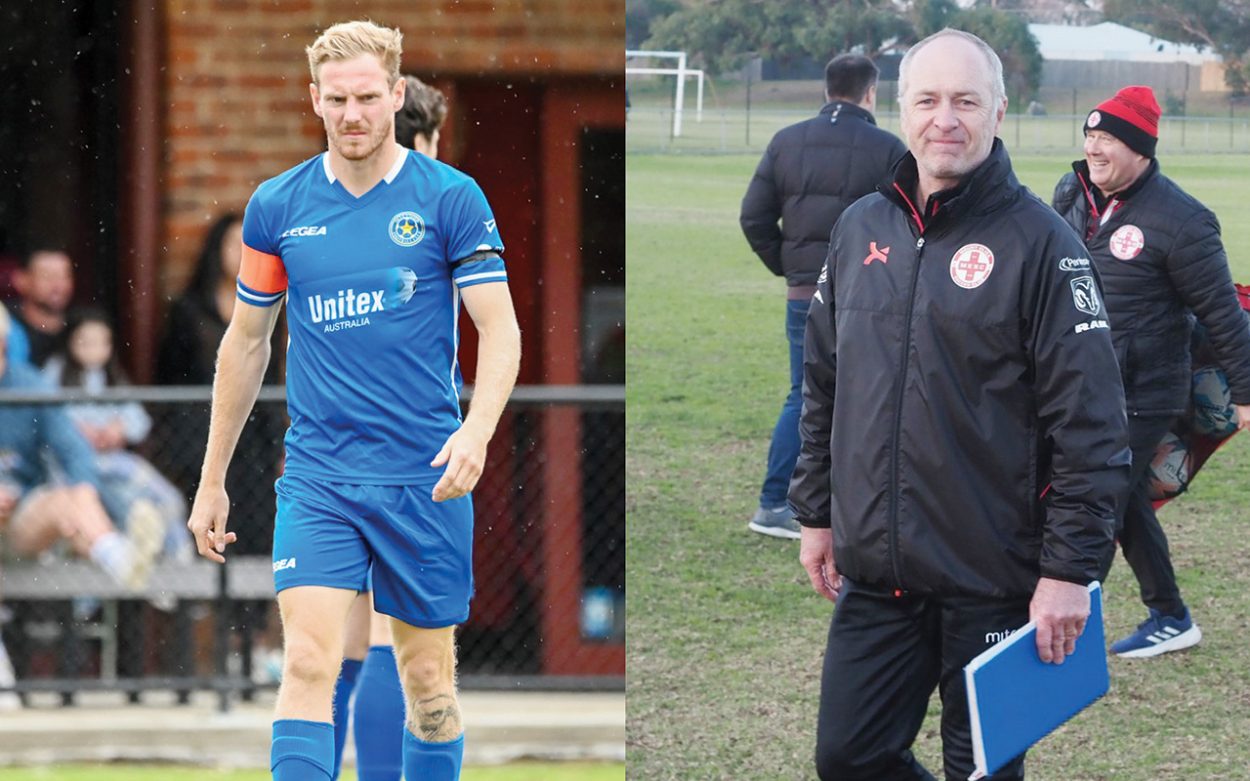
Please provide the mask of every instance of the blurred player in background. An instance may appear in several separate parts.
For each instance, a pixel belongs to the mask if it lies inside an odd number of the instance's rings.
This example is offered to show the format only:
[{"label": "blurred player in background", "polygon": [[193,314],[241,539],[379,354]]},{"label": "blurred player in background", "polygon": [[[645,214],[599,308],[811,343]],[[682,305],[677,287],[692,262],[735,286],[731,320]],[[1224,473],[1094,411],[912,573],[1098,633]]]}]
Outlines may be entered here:
[{"label": "blurred player in background", "polygon": [[[332,777],[335,761],[332,697],[341,662],[347,613],[371,576],[375,608],[390,616],[397,662],[408,701],[402,772],[406,778],[436,781],[459,778],[464,736],[454,682],[454,626],[466,620],[471,592],[472,507],[468,494],[481,475],[487,446],[518,373],[520,342],[494,218],[482,192],[469,177],[394,142],[394,114],[402,107],[406,85],[399,75],[402,34],[364,21],[331,26],[308,49],[313,109],[325,124],[329,150],[260,185],[245,211],[238,303],[219,352],[207,453],[190,523],[200,554],[219,563],[235,535],[226,531],[229,500],[223,481],[233,448],[261,384],[279,302],[288,297],[287,389],[291,426],[286,437],[286,470],[279,482],[273,565],[285,636],[284,670],[274,721],[271,765],[274,781],[326,781]],[[474,399],[465,419],[460,420],[457,324],[460,298],[480,335]]]},{"label": "blurred player in background", "polygon": [[[333,779],[339,776],[349,720],[354,724],[353,733],[357,755],[357,771],[360,781],[399,781],[402,769],[404,698],[394,658],[389,621],[384,615],[372,609],[371,592],[363,592],[357,596],[348,617],[342,665],[334,693],[335,763]],[[447,101],[442,92],[422,82],[414,76],[407,75],[403,107],[395,114],[395,137],[397,142],[436,160],[439,133],[447,113]],[[352,720],[353,696],[355,716]]]}]

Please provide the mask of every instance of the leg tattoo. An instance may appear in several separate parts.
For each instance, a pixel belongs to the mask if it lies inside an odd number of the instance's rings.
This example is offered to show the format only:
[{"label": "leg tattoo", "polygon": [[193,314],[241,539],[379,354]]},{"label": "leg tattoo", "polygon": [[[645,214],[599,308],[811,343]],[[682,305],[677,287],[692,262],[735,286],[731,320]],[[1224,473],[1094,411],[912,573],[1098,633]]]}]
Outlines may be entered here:
[{"label": "leg tattoo", "polygon": [[417,723],[409,725],[410,730],[427,742],[445,742],[455,740],[462,731],[460,714],[455,696],[450,694],[439,694],[432,697],[417,701],[414,716]]}]

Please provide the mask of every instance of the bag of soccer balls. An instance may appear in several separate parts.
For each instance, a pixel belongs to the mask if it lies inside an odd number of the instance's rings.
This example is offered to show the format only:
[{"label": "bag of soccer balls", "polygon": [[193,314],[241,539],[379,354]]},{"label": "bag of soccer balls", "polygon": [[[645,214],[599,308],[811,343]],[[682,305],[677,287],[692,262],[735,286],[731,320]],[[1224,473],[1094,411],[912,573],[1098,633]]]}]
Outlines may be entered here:
[{"label": "bag of soccer balls", "polygon": [[[1189,413],[1181,417],[1157,447],[1149,471],[1148,494],[1156,508],[1184,492],[1193,478],[1211,455],[1237,432],[1237,418],[1226,375],[1214,362],[1205,333],[1196,327],[1192,349],[1195,364]],[[1250,311],[1250,286],[1236,285],[1243,310]]]}]

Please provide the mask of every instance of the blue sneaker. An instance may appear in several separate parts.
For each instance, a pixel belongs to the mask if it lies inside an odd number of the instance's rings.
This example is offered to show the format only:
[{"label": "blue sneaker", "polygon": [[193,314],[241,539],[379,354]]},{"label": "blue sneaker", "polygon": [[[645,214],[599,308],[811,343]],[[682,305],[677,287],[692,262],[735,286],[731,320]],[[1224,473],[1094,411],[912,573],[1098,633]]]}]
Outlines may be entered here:
[{"label": "blue sneaker", "polygon": [[768,509],[761,507],[757,511],[748,525],[749,529],[758,533],[773,537],[789,539],[801,539],[800,525],[788,507],[783,507],[775,509]]},{"label": "blue sneaker", "polygon": [[1150,608],[1150,618],[1138,625],[1135,632],[1113,643],[1110,650],[1115,655],[1126,658],[1137,658],[1150,657],[1191,647],[1199,643],[1202,637],[1201,629],[1193,621],[1187,607],[1184,617],[1179,620]]}]

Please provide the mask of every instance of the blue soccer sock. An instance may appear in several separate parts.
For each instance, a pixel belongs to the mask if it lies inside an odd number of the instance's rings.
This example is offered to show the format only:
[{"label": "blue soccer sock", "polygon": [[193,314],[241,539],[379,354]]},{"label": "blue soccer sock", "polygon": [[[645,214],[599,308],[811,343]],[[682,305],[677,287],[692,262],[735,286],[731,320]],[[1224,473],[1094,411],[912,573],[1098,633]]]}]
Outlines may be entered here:
[{"label": "blue soccer sock", "polygon": [[423,741],[405,729],[404,740],[404,756],[403,771],[405,779],[421,779],[421,781],[458,781],[463,757],[464,745],[464,733],[451,742],[434,743]]},{"label": "blue soccer sock", "polygon": [[331,723],[292,719],[281,719],[273,722],[273,736],[271,752],[271,768],[273,781],[329,781],[334,763],[334,728]]},{"label": "blue soccer sock", "polygon": [[[399,781],[403,768],[404,738],[406,714],[406,702],[399,678],[393,650],[390,646],[372,646],[366,656],[360,677],[355,704],[354,733],[359,781]],[[424,778],[410,775],[409,778]]]},{"label": "blue soccer sock", "polygon": [[333,705],[333,713],[335,760],[331,780],[337,781],[341,770],[343,751],[347,734],[352,694],[356,689],[358,677],[364,660],[344,658],[335,687]]}]

